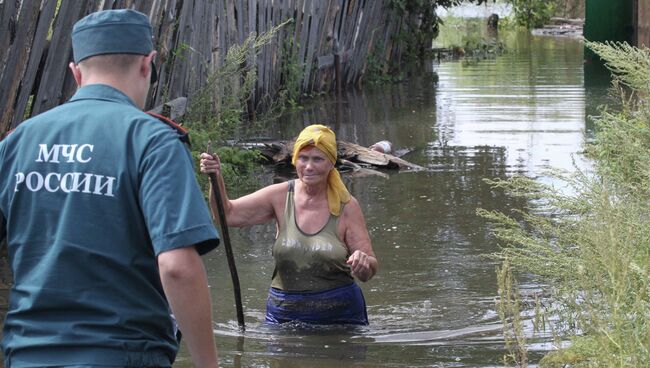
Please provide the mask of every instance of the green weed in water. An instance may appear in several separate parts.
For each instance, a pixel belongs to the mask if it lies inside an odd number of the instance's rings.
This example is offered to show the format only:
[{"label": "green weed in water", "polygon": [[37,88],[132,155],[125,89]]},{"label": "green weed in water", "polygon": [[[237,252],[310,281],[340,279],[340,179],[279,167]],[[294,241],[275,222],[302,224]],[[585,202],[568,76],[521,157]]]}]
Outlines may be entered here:
[{"label": "green weed in water", "polygon": [[523,326],[520,314],[520,300],[519,295],[515,286],[515,280],[512,274],[512,270],[506,258],[500,268],[497,268],[497,276],[499,291],[499,298],[497,302],[497,308],[500,319],[504,326],[504,338],[506,346],[510,353],[503,357],[504,363],[506,365],[513,363],[520,367],[527,367],[528,357],[526,347],[526,340],[523,331]]}]

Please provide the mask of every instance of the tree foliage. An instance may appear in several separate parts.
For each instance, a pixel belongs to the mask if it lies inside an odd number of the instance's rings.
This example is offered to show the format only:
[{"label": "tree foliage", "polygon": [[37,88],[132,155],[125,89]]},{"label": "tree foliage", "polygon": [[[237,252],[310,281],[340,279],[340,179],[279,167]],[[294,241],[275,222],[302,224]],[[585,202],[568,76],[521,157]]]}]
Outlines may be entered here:
[{"label": "tree foliage", "polygon": [[[437,37],[442,20],[437,16],[436,11],[437,7],[449,8],[457,6],[466,1],[460,0],[389,0],[388,7],[394,11],[398,17],[404,20],[402,32],[398,36],[398,40],[404,44],[405,50],[404,54],[409,58],[424,58],[426,51],[431,48],[432,40]],[[469,2],[480,5],[491,0],[469,0]]]},{"label": "tree foliage", "polygon": [[558,0],[507,0],[507,2],[511,4],[513,8],[515,22],[519,25],[528,28],[526,29],[538,28],[548,23],[550,19],[555,13],[558,6]]}]

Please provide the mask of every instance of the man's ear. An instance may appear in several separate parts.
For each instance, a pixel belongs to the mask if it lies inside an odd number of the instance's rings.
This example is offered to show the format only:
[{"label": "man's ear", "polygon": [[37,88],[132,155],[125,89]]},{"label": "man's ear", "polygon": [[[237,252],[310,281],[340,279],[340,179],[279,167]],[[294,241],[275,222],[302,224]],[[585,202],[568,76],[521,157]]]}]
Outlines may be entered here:
[{"label": "man's ear", "polygon": [[73,62],[69,62],[69,68],[71,71],[75,80],[76,84],[80,87],[82,82],[82,75],[81,70],[78,65]]},{"label": "man's ear", "polygon": [[146,77],[152,72],[152,61],[155,57],[157,55],[157,51],[153,50],[155,51],[152,51],[142,59],[140,67],[140,70],[143,76]]}]

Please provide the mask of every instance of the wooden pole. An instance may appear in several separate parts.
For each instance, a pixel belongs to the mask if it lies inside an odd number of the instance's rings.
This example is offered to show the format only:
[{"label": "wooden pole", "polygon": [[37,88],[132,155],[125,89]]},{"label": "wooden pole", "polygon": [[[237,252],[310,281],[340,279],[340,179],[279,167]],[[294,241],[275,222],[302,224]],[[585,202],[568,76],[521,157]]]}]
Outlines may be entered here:
[{"label": "wooden pole", "polygon": [[[232,281],[236,307],[237,318],[239,327],[243,333],[245,330],[245,326],[241,296],[240,285],[230,240],[221,193],[220,192],[216,174],[210,172],[209,176],[216,205],[220,225],[222,232],[222,236]],[[211,142],[208,143],[207,153],[212,155],[212,151]]]}]

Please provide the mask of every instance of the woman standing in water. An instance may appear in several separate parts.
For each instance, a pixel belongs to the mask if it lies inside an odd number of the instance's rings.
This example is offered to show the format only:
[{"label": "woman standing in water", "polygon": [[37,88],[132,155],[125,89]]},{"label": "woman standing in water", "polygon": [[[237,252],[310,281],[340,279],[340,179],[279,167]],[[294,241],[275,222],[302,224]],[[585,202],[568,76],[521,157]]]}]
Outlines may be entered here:
[{"label": "woman standing in water", "polygon": [[[296,139],[293,151],[292,161],[299,179],[267,186],[253,193],[234,200],[228,200],[220,170],[219,157],[205,153],[201,155],[201,173],[217,173],[219,189],[222,195],[228,226],[243,227],[275,220],[278,229],[273,251],[275,266],[267,300],[266,321],[273,323],[281,323],[293,321],[316,324],[368,324],[365,301],[361,290],[353,278],[366,282],[374,276],[378,269],[378,262],[373,250],[359,203],[347,190],[335,166],[337,155],[335,134],[328,128],[322,125],[312,125],[305,128]],[[214,199],[211,194],[210,200],[214,215]]]}]

